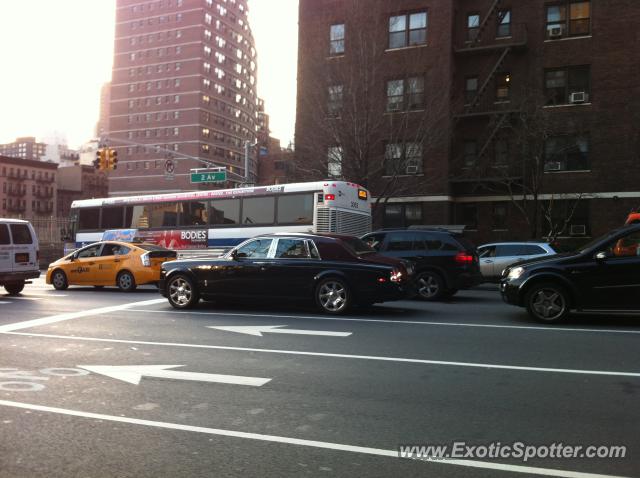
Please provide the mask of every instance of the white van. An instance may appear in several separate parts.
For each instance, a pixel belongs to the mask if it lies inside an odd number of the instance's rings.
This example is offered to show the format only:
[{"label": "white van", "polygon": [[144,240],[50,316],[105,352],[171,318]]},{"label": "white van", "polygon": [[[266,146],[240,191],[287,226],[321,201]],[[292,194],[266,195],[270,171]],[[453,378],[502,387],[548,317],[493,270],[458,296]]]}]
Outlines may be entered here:
[{"label": "white van", "polygon": [[33,227],[28,221],[13,219],[0,219],[0,286],[3,286],[10,295],[17,295],[22,291],[28,279],[38,278],[40,274],[39,267],[39,249],[38,240]]}]

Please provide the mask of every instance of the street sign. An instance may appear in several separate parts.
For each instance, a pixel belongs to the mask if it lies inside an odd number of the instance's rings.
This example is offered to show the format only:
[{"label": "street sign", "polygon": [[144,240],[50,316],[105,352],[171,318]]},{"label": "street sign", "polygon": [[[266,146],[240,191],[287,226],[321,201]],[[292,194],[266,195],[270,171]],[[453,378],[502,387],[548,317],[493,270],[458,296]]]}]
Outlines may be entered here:
[{"label": "street sign", "polygon": [[314,330],[290,329],[283,329],[284,325],[263,325],[259,326],[206,326],[209,328],[257,336],[262,336],[263,333],[290,334],[299,335],[333,336],[334,337],[347,337],[351,335],[351,332],[320,331]]},{"label": "street sign", "polygon": [[175,176],[175,164],[173,160],[169,159],[165,161],[165,167],[164,165],[165,173],[165,179],[169,180],[173,180]]},{"label": "street sign", "polygon": [[227,178],[226,171],[222,170],[223,171],[199,172],[191,172],[191,183],[203,183],[224,182]]}]

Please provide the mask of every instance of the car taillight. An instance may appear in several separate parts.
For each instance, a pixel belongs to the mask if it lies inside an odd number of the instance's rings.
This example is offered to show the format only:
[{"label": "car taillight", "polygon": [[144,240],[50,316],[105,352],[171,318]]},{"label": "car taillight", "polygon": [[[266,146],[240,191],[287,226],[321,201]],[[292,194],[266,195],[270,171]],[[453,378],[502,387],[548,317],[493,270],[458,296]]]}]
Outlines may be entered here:
[{"label": "car taillight", "polygon": [[335,194],[325,194],[324,198],[328,201],[335,200]]},{"label": "car taillight", "polygon": [[393,269],[393,270],[390,275],[390,281],[395,282],[399,282],[403,279],[402,278],[403,275],[401,271],[397,269]]},{"label": "car taillight", "polygon": [[148,267],[151,265],[149,254],[148,251],[140,256],[141,261],[143,266]]},{"label": "car taillight", "polygon": [[467,264],[471,264],[474,260],[474,256],[465,252],[460,252],[456,254],[455,258],[454,258],[456,263],[465,265]]}]

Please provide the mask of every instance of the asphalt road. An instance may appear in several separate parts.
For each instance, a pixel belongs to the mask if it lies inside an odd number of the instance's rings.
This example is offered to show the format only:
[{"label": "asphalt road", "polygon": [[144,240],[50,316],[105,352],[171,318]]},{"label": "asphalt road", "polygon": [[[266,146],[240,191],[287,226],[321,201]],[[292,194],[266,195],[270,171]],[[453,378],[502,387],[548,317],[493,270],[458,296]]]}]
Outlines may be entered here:
[{"label": "asphalt road", "polygon": [[[288,305],[202,303],[196,311],[177,312],[151,287],[126,295],[115,290],[74,287],[59,293],[38,280],[18,298],[0,296],[0,477],[204,477],[287,477],[291,476],[392,477],[640,476],[640,346],[640,318],[578,316],[562,327],[547,327],[531,322],[523,311],[502,303],[495,287],[463,292],[447,303],[397,302],[358,311],[343,318],[326,317],[311,309]],[[522,443],[529,445],[626,445],[626,459],[483,458],[437,461],[399,459],[398,446],[450,444],[456,440],[475,445]]]}]

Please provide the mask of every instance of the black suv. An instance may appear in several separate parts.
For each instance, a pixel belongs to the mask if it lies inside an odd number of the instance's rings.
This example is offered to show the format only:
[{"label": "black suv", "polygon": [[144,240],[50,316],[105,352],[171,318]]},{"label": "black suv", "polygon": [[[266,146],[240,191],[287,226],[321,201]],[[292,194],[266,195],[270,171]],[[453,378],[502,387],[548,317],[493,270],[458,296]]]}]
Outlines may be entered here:
[{"label": "black suv", "polygon": [[476,285],[482,281],[476,247],[460,235],[444,229],[426,229],[417,229],[379,230],[366,235],[361,238],[382,255],[408,260],[415,264],[416,283],[418,290],[418,297],[424,300],[436,300],[449,297],[456,293],[459,289],[465,289]]},{"label": "black suv", "polygon": [[547,258],[533,259],[512,265],[503,271],[500,287],[503,299],[510,304],[526,307],[530,315],[543,322],[558,322],[565,318],[572,309],[583,310],[640,311],[640,223],[619,229],[593,241],[575,253],[567,253]]}]

